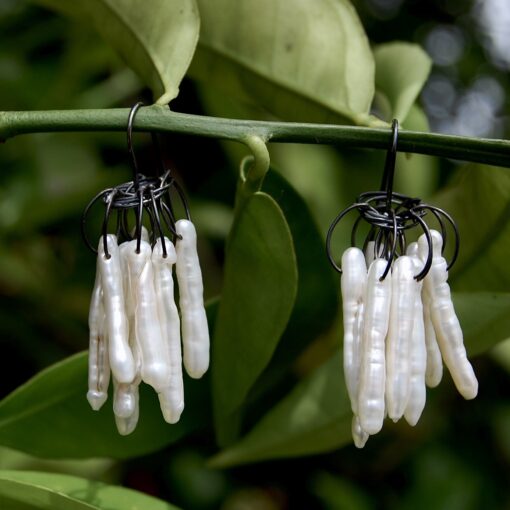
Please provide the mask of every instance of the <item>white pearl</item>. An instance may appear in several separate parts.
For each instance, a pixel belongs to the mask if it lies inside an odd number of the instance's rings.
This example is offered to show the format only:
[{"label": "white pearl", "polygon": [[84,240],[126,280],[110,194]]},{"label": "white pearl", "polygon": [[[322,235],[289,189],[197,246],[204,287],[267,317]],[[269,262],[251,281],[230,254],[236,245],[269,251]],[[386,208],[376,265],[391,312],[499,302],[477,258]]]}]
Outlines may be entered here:
[{"label": "white pearl", "polygon": [[357,448],[363,448],[365,445],[370,435],[364,431],[361,426],[358,415],[353,415],[351,427],[351,431],[354,443]]},{"label": "white pearl", "polygon": [[343,351],[344,374],[353,413],[357,413],[357,406],[360,364],[361,334],[363,299],[366,288],[367,272],[363,252],[357,248],[347,248],[342,257],[342,267],[341,286],[343,309],[343,324],[344,328]]},{"label": "white pearl", "polygon": [[366,291],[362,344],[358,405],[358,413],[362,430],[371,435],[376,434],[382,428],[385,412],[385,403],[384,399],[386,370],[385,365],[385,339],[388,329],[389,315],[391,300],[391,287],[392,277],[390,272],[382,282],[378,280],[382,275],[386,267],[387,261],[380,259],[375,259],[369,267]]},{"label": "white pearl", "polygon": [[88,386],[87,399],[93,410],[99,410],[107,399],[110,374],[110,369],[107,342],[107,335],[105,329],[105,315],[103,303],[103,293],[99,269],[96,273],[96,278],[90,304],[88,321],[89,329],[89,351]]},{"label": "white pearl", "polygon": [[207,371],[209,364],[209,333],[207,319],[203,301],[203,289],[202,276],[196,246],[196,232],[192,223],[187,220],[178,220],[176,224],[176,232],[183,238],[176,241],[176,247],[177,259],[176,268],[180,297],[180,307],[182,323],[182,332],[184,365],[189,375],[194,378],[199,378]]},{"label": "white pearl", "polygon": [[[414,322],[410,345],[410,392],[408,401],[404,415],[407,422],[412,426],[416,425],[423,411],[426,400],[426,393],[425,376],[427,360],[427,355],[425,343],[425,336],[423,312],[421,293],[422,282],[416,282],[418,289],[415,297],[414,316]],[[423,264],[417,256],[412,256],[416,274],[420,273]]]},{"label": "white pearl", "polygon": [[411,257],[405,255],[398,258],[393,265],[390,314],[389,327],[386,342],[386,404],[389,418],[396,422],[403,416],[409,398],[410,386],[410,343],[413,331],[415,304],[419,291],[418,283],[414,280],[415,267]]},{"label": "white pearl", "polygon": [[[463,341],[462,331],[451,298],[450,288],[447,282],[448,276],[446,260],[441,256],[442,238],[441,233],[431,229],[433,244],[433,254],[432,265],[428,274],[424,280],[424,287],[430,296],[431,316],[440,350],[446,365],[458,390],[465,399],[472,399],[476,397],[478,390],[478,383],[472,367],[467,357]],[[420,255],[422,259],[426,256],[428,247],[425,235],[421,235],[419,242]]]},{"label": "white pearl", "polygon": [[107,245],[110,258],[106,258],[103,247],[103,239],[101,238],[98,247],[98,261],[103,291],[103,301],[107,326],[110,364],[113,375],[119,382],[128,383],[134,380],[136,373],[135,365],[128,338],[128,323],[125,308],[123,285],[123,279],[121,270],[119,249],[115,235],[107,235]]},{"label": "white pearl", "polygon": [[[139,416],[139,383],[137,382],[132,384],[124,385],[117,383],[114,378],[114,412],[115,421],[119,434],[124,435],[128,435],[134,431],[138,422]],[[118,400],[117,406],[115,404]]]},{"label": "white pearl", "polygon": [[135,304],[135,325],[136,343],[139,347],[141,355],[141,376],[143,381],[152,386],[158,391],[168,386],[170,378],[170,361],[168,349],[163,338],[158,313],[158,306],[154,283],[154,277],[151,257],[152,251],[149,243],[142,240],[140,244],[140,253],[136,253],[136,240],[129,242],[130,246],[126,253],[128,271]]},{"label": "white pearl", "polygon": [[170,377],[168,386],[162,388],[158,394],[160,405],[165,421],[172,423],[177,423],[184,408],[184,397],[180,327],[180,320],[174,297],[174,287],[172,273],[172,266],[176,260],[176,249],[169,239],[164,238],[167,254],[167,258],[163,257],[163,248],[161,239],[157,240],[152,253],[152,262],[154,270],[154,281],[157,298],[158,313],[163,339],[167,349],[170,362]]}]

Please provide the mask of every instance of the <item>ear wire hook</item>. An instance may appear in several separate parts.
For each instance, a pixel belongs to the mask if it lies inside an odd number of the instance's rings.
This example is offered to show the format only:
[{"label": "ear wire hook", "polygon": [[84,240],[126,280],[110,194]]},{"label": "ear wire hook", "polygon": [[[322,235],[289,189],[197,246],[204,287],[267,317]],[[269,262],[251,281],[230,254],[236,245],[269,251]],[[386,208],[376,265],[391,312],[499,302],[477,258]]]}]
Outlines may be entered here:
[{"label": "ear wire hook", "polygon": [[392,124],[392,135],[390,148],[387,152],[384,171],[381,186],[381,191],[386,191],[386,211],[390,211],[392,203],[393,184],[396,160],[399,128],[399,124],[397,119],[393,119]]},{"label": "ear wire hook", "polygon": [[131,157],[131,161],[133,169],[133,180],[135,191],[137,191],[139,186],[139,171],[135,153],[133,147],[132,139],[132,135],[133,125],[137,111],[145,104],[142,102],[137,102],[131,109],[128,117],[127,130],[127,143],[128,151]]}]

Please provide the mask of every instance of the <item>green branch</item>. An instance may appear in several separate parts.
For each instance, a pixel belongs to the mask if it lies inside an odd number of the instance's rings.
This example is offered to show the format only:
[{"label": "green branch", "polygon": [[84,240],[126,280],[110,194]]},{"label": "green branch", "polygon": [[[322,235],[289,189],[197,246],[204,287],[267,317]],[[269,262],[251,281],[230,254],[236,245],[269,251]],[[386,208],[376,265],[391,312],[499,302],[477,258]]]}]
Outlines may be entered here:
[{"label": "green branch", "polygon": [[[323,144],[354,148],[386,149],[390,142],[390,129],[380,129],[337,125],[237,120],[191,115],[172,112],[165,107],[157,106],[149,106],[141,109],[137,114],[134,126],[134,130],[178,133],[244,142],[247,136],[255,136],[267,142]],[[111,131],[125,131],[129,109],[105,109],[96,110],[35,111],[31,112],[0,112],[0,141],[22,134],[48,132]],[[510,142],[505,140],[483,139],[401,130],[399,134],[398,151],[444,157],[505,167],[510,167]]]}]

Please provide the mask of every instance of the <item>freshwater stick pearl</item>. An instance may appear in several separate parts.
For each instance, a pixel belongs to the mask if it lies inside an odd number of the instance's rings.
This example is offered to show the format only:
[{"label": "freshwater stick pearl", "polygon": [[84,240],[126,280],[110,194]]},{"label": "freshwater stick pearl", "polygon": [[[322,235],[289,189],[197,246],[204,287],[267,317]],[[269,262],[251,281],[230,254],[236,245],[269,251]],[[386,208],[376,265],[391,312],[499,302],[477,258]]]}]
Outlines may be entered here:
[{"label": "freshwater stick pearl", "polygon": [[382,259],[375,259],[369,268],[367,281],[363,330],[362,339],[362,347],[358,403],[358,411],[361,427],[365,432],[371,435],[376,434],[382,428],[385,412],[385,398],[384,400],[386,371],[385,362],[385,339],[388,329],[389,315],[391,300],[391,287],[392,277],[390,272],[382,282],[379,279],[384,272],[387,262]]},{"label": "freshwater stick pearl", "polygon": [[[442,360],[434,329],[430,315],[430,298],[428,293],[422,284],[422,292],[423,316],[425,335],[425,339],[427,355],[426,366],[426,384],[432,388],[437,386],[440,382],[442,378],[443,368]],[[413,242],[407,247],[406,254],[412,256],[419,258],[419,250],[417,242]],[[416,274],[419,274],[425,262],[424,260],[420,259],[421,263]]]},{"label": "freshwater stick pearl", "polygon": [[[423,310],[421,295],[422,282],[416,282],[417,290],[415,298],[413,331],[410,341],[410,390],[408,402],[404,414],[406,421],[412,426],[416,425],[423,411],[426,401],[426,391],[425,376],[427,361],[427,355],[425,341],[425,336]],[[416,256],[411,256],[414,266],[415,274],[419,274],[423,265],[420,259]]]},{"label": "freshwater stick pearl", "polygon": [[161,239],[157,240],[152,253],[152,262],[154,270],[154,281],[158,307],[158,313],[163,339],[168,351],[170,362],[170,375],[169,384],[158,393],[161,409],[165,420],[169,423],[177,423],[184,408],[184,397],[180,327],[180,320],[174,297],[174,286],[172,272],[172,267],[177,258],[175,248],[169,239],[164,238],[167,254],[166,259],[163,255],[163,248]]},{"label": "freshwater stick pearl", "polygon": [[354,443],[357,448],[363,448],[365,445],[370,435],[364,431],[361,426],[358,415],[353,415],[351,429],[353,439]]},{"label": "freshwater stick pearl", "polygon": [[423,313],[424,321],[425,338],[427,354],[426,379],[426,384],[432,388],[438,386],[441,381],[443,373],[443,363],[431,316],[431,301],[430,296],[424,286],[422,292]]},{"label": "freshwater stick pearl", "polygon": [[[433,248],[433,256],[431,269],[424,280],[424,286],[431,299],[430,306],[432,320],[440,350],[446,365],[458,390],[465,399],[472,399],[476,397],[478,390],[478,383],[472,367],[467,357],[464,345],[462,332],[451,298],[450,288],[447,282],[448,276],[446,260],[441,256],[442,238],[441,234],[435,230],[431,230]],[[428,247],[424,234],[419,240],[420,255],[423,260],[426,255]]]},{"label": "freshwater stick pearl", "polygon": [[179,287],[182,325],[183,356],[185,369],[192,378],[199,378],[207,371],[209,364],[209,333],[207,319],[203,301],[203,285],[196,245],[196,231],[190,220],[178,220],[176,224],[176,231],[183,238],[177,240],[176,245],[177,260],[176,265],[176,270]]},{"label": "freshwater stick pearl", "polygon": [[375,258],[375,242],[373,241],[369,241],[366,246],[364,254],[365,255],[366,267],[368,269]]},{"label": "freshwater stick pearl", "polygon": [[136,306],[135,311],[135,324],[136,344],[140,347],[141,357],[141,376],[143,381],[152,386],[158,392],[169,385],[170,377],[170,362],[169,351],[163,337],[159,320],[157,298],[154,285],[154,276],[151,257],[152,253],[150,244],[142,240],[140,244],[140,253],[136,253],[136,241],[132,241],[128,244],[134,245],[127,250],[127,263]]},{"label": "freshwater stick pearl", "polygon": [[119,383],[114,379],[114,413],[115,421],[119,434],[124,435],[128,435],[134,431],[138,422],[139,416],[139,383],[125,384]]},{"label": "freshwater stick pearl", "polygon": [[119,249],[115,235],[107,235],[107,246],[110,257],[106,258],[103,247],[103,240],[101,239],[98,246],[98,263],[103,291],[103,300],[108,338],[110,366],[111,370],[117,381],[124,383],[132,382],[136,374],[135,362],[129,345],[128,332],[128,322],[125,310],[125,306],[123,286],[123,279],[121,270]]},{"label": "freshwater stick pearl", "polygon": [[415,267],[411,257],[405,255],[398,258],[393,264],[390,315],[389,325],[386,343],[386,405],[389,418],[396,422],[403,416],[409,398],[410,386],[410,344],[413,331],[416,299],[419,293],[419,287],[414,279]]},{"label": "freshwater stick pearl", "polygon": [[343,324],[344,328],[343,351],[344,374],[353,413],[357,414],[357,408],[360,362],[361,333],[359,323],[362,318],[363,299],[366,287],[367,273],[364,254],[359,248],[351,247],[344,252],[342,258],[342,265],[341,288],[343,308]]},{"label": "freshwater stick pearl", "polygon": [[89,353],[88,386],[87,399],[93,410],[99,410],[107,399],[110,374],[110,368],[107,343],[107,337],[105,329],[105,315],[103,303],[103,293],[99,268],[97,268],[95,282],[90,304],[88,321],[89,329]]}]

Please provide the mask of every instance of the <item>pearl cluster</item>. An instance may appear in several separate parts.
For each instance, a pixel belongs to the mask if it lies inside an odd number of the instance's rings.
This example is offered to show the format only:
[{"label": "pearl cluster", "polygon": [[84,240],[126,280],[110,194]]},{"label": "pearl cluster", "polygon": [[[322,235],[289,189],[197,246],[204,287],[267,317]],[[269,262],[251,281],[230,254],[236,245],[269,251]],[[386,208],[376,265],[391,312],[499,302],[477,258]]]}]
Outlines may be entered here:
[{"label": "pearl cluster", "polygon": [[370,436],[380,431],[386,416],[395,422],[403,417],[412,426],[416,425],[424,408],[426,399],[426,386],[435,387],[441,381],[444,361],[460,394],[467,399],[475,398],[478,391],[478,382],[466,354],[461,328],[452,303],[448,278],[447,264],[441,253],[443,239],[439,232],[431,229],[432,247],[432,266],[423,281],[417,281],[415,277],[423,268],[430,247],[425,235],[407,247],[406,254],[396,258],[389,274],[381,280],[388,262],[382,258],[375,258],[373,242],[369,242],[365,254],[358,248],[352,247],[343,252],[341,286],[343,302],[344,342],[344,372],[353,415],[352,432],[355,445],[361,449]]},{"label": "pearl cluster", "polygon": [[[180,220],[175,223],[177,238],[175,247],[168,238],[158,239],[152,248],[146,229],[142,228],[140,240],[134,239],[118,245],[116,236],[109,234],[105,240],[101,238],[98,247],[96,278],[89,311],[89,373],[87,398],[93,410],[99,410],[107,399],[110,374],[113,380],[113,409],[118,430],[121,435],[130,434],[137,425],[139,413],[139,386],[142,381],[151,386],[157,392],[163,417],[169,423],[177,423],[184,408],[184,394],[181,363],[192,378],[199,378],[207,371],[209,363],[209,331],[203,300],[203,282],[196,247],[196,234],[194,226],[189,220]],[[174,298],[173,268],[174,263],[179,287],[180,319]],[[181,332],[183,352],[181,356]]]}]

